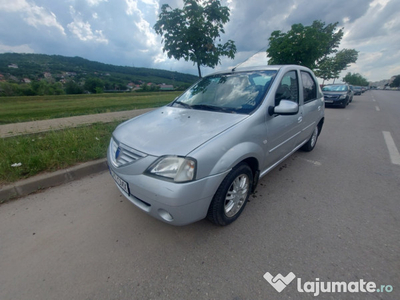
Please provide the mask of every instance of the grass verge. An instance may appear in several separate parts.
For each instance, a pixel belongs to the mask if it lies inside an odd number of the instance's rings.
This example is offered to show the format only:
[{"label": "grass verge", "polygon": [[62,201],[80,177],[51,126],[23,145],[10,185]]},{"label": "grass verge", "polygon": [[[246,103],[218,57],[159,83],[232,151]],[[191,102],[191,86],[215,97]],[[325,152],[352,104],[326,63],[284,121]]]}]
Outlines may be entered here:
[{"label": "grass verge", "polygon": [[164,92],[142,93],[135,93],[108,94],[74,95],[45,96],[0,97],[0,124],[5,124],[48,119],[100,113],[157,107],[164,105],[170,102],[183,92]]},{"label": "grass verge", "polygon": [[69,167],[79,163],[106,157],[106,153],[110,138],[113,131],[120,121],[109,123],[98,123],[87,126],[55,131],[0,139],[0,185],[8,184],[15,181],[33,176],[46,171],[50,172]]}]

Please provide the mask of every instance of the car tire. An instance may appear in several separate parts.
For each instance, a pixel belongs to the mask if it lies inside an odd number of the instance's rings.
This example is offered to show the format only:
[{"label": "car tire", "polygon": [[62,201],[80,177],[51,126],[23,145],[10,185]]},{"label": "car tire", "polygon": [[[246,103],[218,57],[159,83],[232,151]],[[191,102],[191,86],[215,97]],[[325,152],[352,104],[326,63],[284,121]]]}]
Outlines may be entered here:
[{"label": "car tire", "polygon": [[208,210],[207,217],[210,221],[216,225],[223,226],[228,225],[235,221],[240,215],[244,209],[252,190],[253,174],[251,168],[245,163],[240,163],[230,171],[220,185],[215,194]]},{"label": "car tire", "polygon": [[347,107],[347,103],[348,102],[344,101],[341,106],[342,109],[343,107],[343,109]]},{"label": "car tire", "polygon": [[312,151],[314,149],[318,139],[319,133],[319,126],[317,125],[314,129],[314,130],[310,138],[301,148],[301,150],[308,152]]}]

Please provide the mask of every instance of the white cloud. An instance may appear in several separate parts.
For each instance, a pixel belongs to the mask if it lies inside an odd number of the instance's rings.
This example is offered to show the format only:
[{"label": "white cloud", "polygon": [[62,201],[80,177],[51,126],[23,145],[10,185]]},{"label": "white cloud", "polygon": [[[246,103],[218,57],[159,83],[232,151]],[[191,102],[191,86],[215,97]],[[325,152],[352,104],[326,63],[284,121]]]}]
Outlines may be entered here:
[{"label": "white cloud", "polygon": [[108,2],[108,0],[86,0],[87,3],[91,6],[96,6],[100,4],[102,2]]},{"label": "white cloud", "polygon": [[154,0],[142,0],[140,1],[144,3],[144,4],[152,6],[156,8],[157,9],[159,8],[159,4],[158,2],[160,1]]},{"label": "white cloud", "polygon": [[4,45],[0,43],[0,53],[8,52],[19,53],[34,53],[34,51],[29,45],[25,44],[16,46],[12,46]]},{"label": "white cloud", "polygon": [[359,57],[356,64],[352,64],[350,68],[341,74],[349,72],[354,72],[358,73],[372,81],[376,81],[390,78],[399,67],[399,63],[400,59],[398,50],[400,46],[400,36],[398,33],[400,29],[399,12],[400,2],[391,0],[376,0],[371,2],[368,9],[363,15],[353,22],[345,25],[345,34],[341,44],[342,48],[353,48],[359,51]]},{"label": "white cloud", "polygon": [[133,0],[125,0],[127,7],[126,14],[129,15],[134,15],[132,14],[137,13],[143,17],[143,15],[139,9],[138,9],[137,5],[137,1]]},{"label": "white cloud", "polygon": [[70,11],[74,21],[68,24],[67,26],[71,33],[72,33],[82,41],[93,41],[95,42],[108,44],[108,41],[101,30],[96,30],[93,32],[91,28],[91,24],[88,22],[84,22],[80,14],[76,13],[75,9],[71,6]]},{"label": "white cloud", "polygon": [[17,0],[13,1],[5,0],[0,0],[0,10],[8,12],[16,12],[21,11],[29,7],[28,3],[24,0]]},{"label": "white cloud", "polygon": [[[138,1],[134,0],[125,0],[127,7],[126,14],[130,16],[134,15],[134,16],[140,20],[134,22],[137,28],[140,32],[145,43],[146,47],[154,47],[157,43],[157,36],[152,29],[151,25],[149,23],[145,18],[144,14],[138,7]],[[153,11],[157,12],[159,7],[158,2],[151,0],[142,0],[141,2],[147,5],[152,7]]]},{"label": "white cloud", "polygon": [[168,57],[166,53],[160,53],[154,56],[153,57],[154,62],[157,64],[163,63],[167,61],[168,59]]},{"label": "white cloud", "polygon": [[146,43],[145,43],[147,47],[152,47],[156,45],[157,43],[157,37],[155,33],[153,32],[152,31],[150,25],[146,20],[142,19],[138,22],[135,22],[136,25],[140,32],[144,35],[143,38],[145,39]]},{"label": "white cloud", "polygon": [[16,1],[0,0],[0,10],[6,12],[17,13],[21,13],[25,22],[30,25],[37,28],[42,25],[42,26],[53,27],[57,28],[64,36],[65,34],[64,28],[58,23],[56,15],[54,13],[43,7],[38,6],[33,3],[29,3],[25,0],[14,0]]},{"label": "white cloud", "polygon": [[384,7],[391,1],[389,0],[375,0],[369,5],[373,8],[376,8],[374,7],[379,6],[383,8]]},{"label": "white cloud", "polygon": [[42,25],[49,27],[55,27],[59,29],[63,34],[65,34],[64,29],[57,21],[55,14],[51,12],[47,12],[45,8],[36,6],[32,6],[28,12],[27,10],[27,15],[24,19],[27,23],[35,27]]}]

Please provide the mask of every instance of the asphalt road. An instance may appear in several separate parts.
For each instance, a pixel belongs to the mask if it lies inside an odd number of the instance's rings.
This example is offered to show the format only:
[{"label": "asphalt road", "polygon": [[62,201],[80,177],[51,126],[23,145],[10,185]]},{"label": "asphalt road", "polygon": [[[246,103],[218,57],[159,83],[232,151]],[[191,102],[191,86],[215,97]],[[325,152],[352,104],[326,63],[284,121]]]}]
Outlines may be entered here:
[{"label": "asphalt road", "polygon": [[[122,197],[108,173],[103,173],[4,204],[0,206],[0,299],[255,299],[400,299],[400,165],[396,164],[396,153],[388,138],[400,149],[400,92],[382,91],[369,91],[361,96],[355,96],[353,102],[345,109],[327,108],[324,128],[314,151],[310,153],[298,152],[262,179],[256,193],[240,218],[229,227],[219,228],[204,220],[185,227],[173,227],[149,217]],[[322,282],[327,286],[329,282],[345,282],[348,289],[353,291],[358,283],[361,290],[366,288],[366,282],[373,282],[380,288],[385,285],[384,292],[324,293],[315,298],[312,293]],[[292,272],[297,277],[279,294],[262,276],[267,272],[285,276]]]}]

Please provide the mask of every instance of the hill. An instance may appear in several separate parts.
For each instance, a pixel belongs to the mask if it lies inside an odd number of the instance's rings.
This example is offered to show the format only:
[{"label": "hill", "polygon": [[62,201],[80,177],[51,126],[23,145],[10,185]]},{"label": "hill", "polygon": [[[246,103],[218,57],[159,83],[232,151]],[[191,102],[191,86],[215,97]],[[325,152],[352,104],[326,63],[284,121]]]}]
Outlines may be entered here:
[{"label": "hill", "polygon": [[28,79],[32,81],[45,78],[52,79],[56,82],[67,80],[71,78],[77,82],[93,77],[102,79],[116,85],[125,86],[131,82],[138,84],[145,83],[165,84],[177,86],[191,84],[196,81],[198,77],[188,74],[157,69],[129,67],[112,65],[88,60],[80,57],[67,57],[59,55],[29,54],[4,53],[0,55],[0,74],[4,76],[0,79],[20,82],[24,79]]}]

